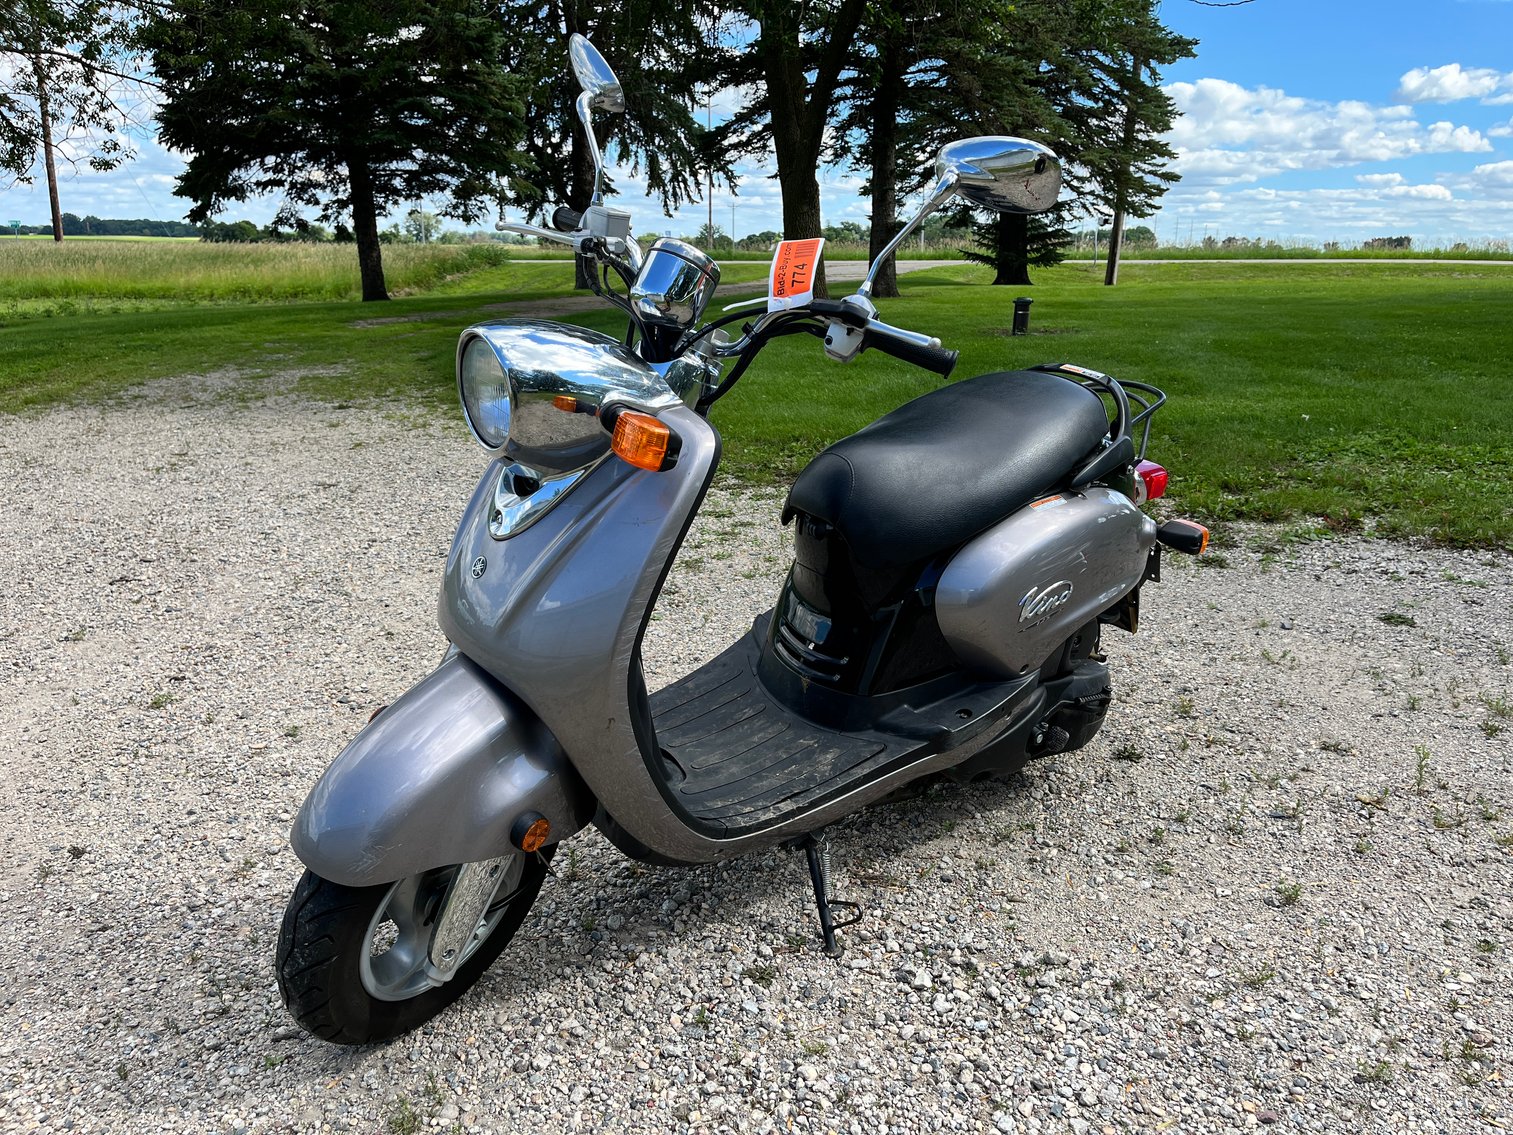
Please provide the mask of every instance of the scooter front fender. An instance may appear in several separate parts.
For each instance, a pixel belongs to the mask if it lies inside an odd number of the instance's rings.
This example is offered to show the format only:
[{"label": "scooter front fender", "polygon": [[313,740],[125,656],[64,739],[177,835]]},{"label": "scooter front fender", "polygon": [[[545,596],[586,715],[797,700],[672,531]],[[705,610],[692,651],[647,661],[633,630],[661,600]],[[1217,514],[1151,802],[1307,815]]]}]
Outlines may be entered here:
[{"label": "scooter front fender", "polygon": [[443,865],[489,859],[511,851],[511,828],[520,817],[535,812],[549,820],[551,844],[580,830],[594,814],[595,800],[551,732],[521,701],[465,657],[455,653],[366,726],[330,765],[305,801],[293,825],[291,844],[298,858],[317,875],[343,885],[364,886],[390,882]]}]

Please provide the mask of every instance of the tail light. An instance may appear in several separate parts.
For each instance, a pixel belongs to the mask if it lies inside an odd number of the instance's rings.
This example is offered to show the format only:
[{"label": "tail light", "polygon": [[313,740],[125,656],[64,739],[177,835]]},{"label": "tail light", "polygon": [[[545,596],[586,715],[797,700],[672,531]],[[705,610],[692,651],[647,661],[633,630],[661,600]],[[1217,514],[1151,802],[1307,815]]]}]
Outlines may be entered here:
[{"label": "tail light", "polygon": [[1168,486],[1169,474],[1165,468],[1149,460],[1141,460],[1136,467],[1136,503],[1141,504],[1163,497]]}]

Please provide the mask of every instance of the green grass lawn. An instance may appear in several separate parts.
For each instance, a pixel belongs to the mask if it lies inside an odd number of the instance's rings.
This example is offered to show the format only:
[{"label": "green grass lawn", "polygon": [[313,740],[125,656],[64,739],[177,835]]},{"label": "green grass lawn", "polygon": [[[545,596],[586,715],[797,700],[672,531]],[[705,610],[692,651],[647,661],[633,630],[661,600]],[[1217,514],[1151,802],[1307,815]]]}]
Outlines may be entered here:
[{"label": "green grass lawn", "polygon": [[[1172,400],[1156,419],[1150,455],[1172,469],[1174,504],[1219,527],[1228,519],[1290,520],[1304,527],[1414,535],[1468,545],[1513,547],[1513,521],[1505,491],[1513,469],[1503,366],[1513,314],[1513,270],[1503,266],[1345,265],[1321,262],[1292,266],[1220,264],[1127,264],[1113,290],[1085,263],[1036,274],[1031,336],[1008,337],[1013,289],[989,287],[982,268],[937,269],[902,277],[904,298],[880,304],[889,322],[929,331],[963,353],[955,377],[1049,361],[1071,361],[1166,388]],[[37,297],[10,276],[12,311],[0,292],[0,413],[107,397],[143,380],[234,370],[255,395],[269,376],[308,395],[336,400],[397,396],[451,411],[456,333],[467,323],[504,314],[493,306],[507,300],[550,301],[570,294],[569,265],[455,261],[416,283],[416,294],[382,305],[300,299],[298,276],[271,265],[254,304],[208,284],[182,285],[166,270],[131,297],[111,296],[109,279],[63,297]],[[748,481],[781,483],[823,445],[941,382],[936,377],[872,352],[846,368],[826,361],[814,339],[778,340],[712,415],[726,442],[726,470]],[[617,314],[606,306],[568,318],[618,334]],[[760,280],[763,264],[727,268],[725,279]],[[68,316],[48,307],[62,299],[77,305]]]},{"label": "green grass lawn", "polygon": [[[956,377],[1050,361],[1074,362],[1164,388],[1171,400],[1156,418],[1150,455],[1172,470],[1174,502],[1201,519],[1316,520],[1326,527],[1352,530],[1370,517],[1379,531],[1470,544],[1513,546],[1513,523],[1505,488],[1513,474],[1505,362],[1513,313],[1513,270],[1502,267],[1296,265],[1128,265],[1118,288],[1106,289],[1086,265],[1038,274],[1029,337],[1007,337],[1014,289],[957,286],[987,277],[978,268],[944,269],[903,277],[904,298],[882,305],[889,322],[929,330],[963,353]],[[787,339],[714,416],[733,443],[732,462],[750,477],[766,469],[790,473],[812,447],[937,384],[934,376],[871,354],[846,368],[816,364],[812,344]],[[798,383],[770,376],[789,368],[805,377]]]}]

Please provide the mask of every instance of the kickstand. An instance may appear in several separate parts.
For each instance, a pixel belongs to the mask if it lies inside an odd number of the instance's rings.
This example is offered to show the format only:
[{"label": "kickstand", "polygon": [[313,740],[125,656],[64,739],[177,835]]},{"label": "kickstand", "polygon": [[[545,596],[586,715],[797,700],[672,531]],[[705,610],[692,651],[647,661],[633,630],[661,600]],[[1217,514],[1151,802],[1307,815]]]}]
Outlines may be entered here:
[{"label": "kickstand", "polygon": [[[862,911],[858,903],[833,899],[830,894],[830,862],[827,841],[809,835],[800,843],[806,853],[826,955],[838,959],[843,952],[836,939],[836,930],[856,924],[862,919]],[[832,908],[843,908],[855,913],[851,917],[839,923],[834,920]]]}]

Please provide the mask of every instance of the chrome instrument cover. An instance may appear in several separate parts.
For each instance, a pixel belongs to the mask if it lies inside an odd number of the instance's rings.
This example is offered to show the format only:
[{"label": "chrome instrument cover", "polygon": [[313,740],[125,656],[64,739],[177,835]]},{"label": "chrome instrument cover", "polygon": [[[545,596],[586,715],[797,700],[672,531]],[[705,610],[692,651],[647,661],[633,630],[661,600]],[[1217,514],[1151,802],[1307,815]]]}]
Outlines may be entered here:
[{"label": "chrome instrument cover", "polygon": [[691,327],[698,321],[713,295],[720,279],[720,269],[713,259],[696,247],[674,238],[664,237],[654,242],[648,251],[630,293],[631,303],[643,320],[649,323],[683,329]]},{"label": "chrome instrument cover", "polygon": [[617,340],[596,331],[542,320],[506,320],[471,326],[461,336],[458,349],[459,389],[462,359],[470,343],[481,340],[488,344],[504,369],[510,392],[509,439],[497,453],[509,462],[521,464],[547,478],[588,468],[608,452],[610,438],[599,422],[599,410],[610,401],[653,414],[681,402],[662,375]]}]

